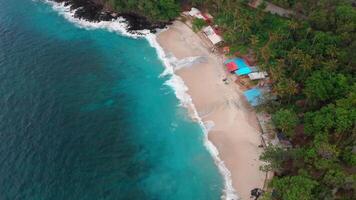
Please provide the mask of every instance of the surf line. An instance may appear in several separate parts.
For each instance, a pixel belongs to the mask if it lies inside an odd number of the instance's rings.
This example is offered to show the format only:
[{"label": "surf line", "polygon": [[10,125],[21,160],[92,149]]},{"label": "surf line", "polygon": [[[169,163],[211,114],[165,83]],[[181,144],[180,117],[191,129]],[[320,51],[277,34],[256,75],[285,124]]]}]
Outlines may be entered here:
[{"label": "surf line", "polygon": [[[191,97],[187,92],[188,88],[185,84],[182,78],[174,73],[174,67],[171,61],[157,41],[157,36],[148,30],[142,30],[129,32],[128,29],[129,26],[124,18],[120,17],[112,21],[108,21],[92,22],[74,17],[75,11],[70,9],[70,6],[65,6],[65,4],[47,0],[41,0],[44,2],[52,6],[52,9],[58,12],[59,14],[79,28],[83,28],[87,30],[104,29],[118,34],[123,36],[130,37],[135,39],[140,38],[145,38],[149,43],[151,47],[155,49],[158,57],[164,65],[165,69],[159,77],[170,76],[170,78],[164,84],[172,88],[177,98],[180,102],[180,105],[190,110],[192,119],[197,121],[203,132],[204,136],[204,145],[213,158],[224,180],[224,187],[222,199],[227,200],[235,200],[240,199],[232,185],[231,173],[226,167],[223,161],[220,159],[218,150],[208,138],[208,134],[210,130],[214,125],[213,122],[206,122],[205,124],[199,116]],[[158,33],[164,31],[164,30],[158,30]]]}]

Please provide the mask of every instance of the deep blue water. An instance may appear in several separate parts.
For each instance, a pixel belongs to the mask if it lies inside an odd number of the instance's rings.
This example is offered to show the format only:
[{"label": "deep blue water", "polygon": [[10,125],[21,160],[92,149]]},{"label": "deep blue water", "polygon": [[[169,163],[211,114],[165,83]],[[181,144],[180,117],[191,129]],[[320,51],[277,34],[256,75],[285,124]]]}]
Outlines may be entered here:
[{"label": "deep blue water", "polygon": [[164,84],[170,77],[158,77],[164,69],[154,50],[145,39],[132,39],[102,30],[87,30],[78,28],[56,13],[50,6],[39,1],[23,0],[0,0],[0,168],[0,199],[51,200],[94,199],[116,200],[141,199],[184,200],[195,199],[220,199],[223,187],[223,181],[210,155],[203,145],[203,134],[199,126],[188,118],[185,109],[181,108],[173,90]]}]

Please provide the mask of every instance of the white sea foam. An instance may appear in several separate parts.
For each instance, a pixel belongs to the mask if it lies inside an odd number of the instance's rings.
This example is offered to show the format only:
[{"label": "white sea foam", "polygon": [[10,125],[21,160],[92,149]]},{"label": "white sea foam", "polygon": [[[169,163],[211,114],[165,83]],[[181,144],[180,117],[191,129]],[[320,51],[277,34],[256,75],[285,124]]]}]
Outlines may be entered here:
[{"label": "white sea foam", "polygon": [[178,59],[172,55],[168,54],[165,56],[167,57],[174,68],[174,71],[179,70],[179,69],[192,66],[196,64],[205,62],[207,59],[206,57],[202,56],[198,56],[188,57],[180,59]]},{"label": "white sea foam", "polygon": [[199,62],[203,62],[205,58],[199,57],[192,57],[185,59],[179,61],[173,57],[166,54],[156,40],[156,35],[150,33],[149,30],[136,31],[134,33],[127,31],[128,25],[122,17],[112,21],[92,22],[82,19],[74,18],[74,11],[70,10],[69,6],[64,6],[64,3],[58,3],[48,0],[42,0],[51,5],[54,10],[55,10],[69,21],[81,28],[90,29],[105,29],[112,32],[115,32],[121,35],[134,38],[145,37],[151,46],[155,49],[160,60],[164,63],[165,69],[160,76],[168,76],[171,78],[164,83],[174,90],[176,96],[184,107],[191,109],[193,118],[197,120],[204,133],[204,144],[205,146],[212,156],[218,168],[224,179],[224,194],[221,199],[230,200],[235,200],[239,199],[232,185],[231,175],[229,171],[222,160],[220,159],[218,150],[208,139],[208,133],[215,124],[211,121],[203,122],[199,116],[190,96],[187,92],[188,88],[184,83],[181,77],[180,77],[174,73],[175,67],[177,68],[191,65]]},{"label": "white sea foam", "polygon": [[129,32],[128,29],[128,25],[125,19],[121,17],[118,17],[117,19],[110,21],[91,22],[84,19],[74,18],[75,10],[70,10],[70,6],[65,6],[64,3],[59,3],[49,0],[43,0],[43,2],[44,2],[51,5],[53,9],[69,21],[71,22],[78,27],[90,30],[95,29],[105,29],[111,32],[114,32],[124,36],[135,38],[143,37],[146,35],[150,33],[150,31],[148,30],[144,30]]},{"label": "white sea foam", "polygon": [[210,121],[206,121],[204,122],[204,126],[205,126],[207,131],[209,132],[211,132],[209,131],[213,129],[215,125],[214,121],[208,120]]},{"label": "white sea foam", "polygon": [[214,121],[208,121],[204,123],[199,116],[194,104],[193,103],[191,97],[187,92],[188,88],[180,77],[174,73],[174,66],[171,64],[172,56],[167,56],[162,48],[158,43],[156,39],[156,35],[150,34],[145,37],[153,48],[155,48],[159,58],[164,64],[166,68],[165,69],[161,76],[169,75],[170,79],[165,83],[169,86],[172,87],[177,97],[180,101],[182,106],[189,108],[192,112],[192,118],[197,120],[204,133],[204,144],[214,159],[215,162],[218,167],[220,172],[223,176],[225,185],[224,192],[222,199],[229,200],[236,200],[240,198],[237,195],[235,190],[232,185],[231,174],[229,170],[226,167],[223,161],[220,159],[218,150],[217,149],[208,138],[208,133],[214,125]]}]

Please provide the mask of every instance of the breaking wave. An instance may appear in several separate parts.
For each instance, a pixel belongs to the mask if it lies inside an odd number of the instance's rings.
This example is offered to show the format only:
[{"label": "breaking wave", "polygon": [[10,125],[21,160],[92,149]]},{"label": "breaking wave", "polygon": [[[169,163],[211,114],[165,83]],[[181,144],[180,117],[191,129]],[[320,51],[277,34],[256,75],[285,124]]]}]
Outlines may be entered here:
[{"label": "breaking wave", "polygon": [[174,91],[176,96],[181,103],[181,105],[185,107],[191,111],[191,117],[197,121],[202,129],[204,134],[204,144],[207,149],[212,156],[221,174],[223,175],[225,188],[224,189],[224,194],[222,199],[229,200],[235,200],[239,199],[237,195],[235,190],[232,185],[231,174],[229,170],[226,167],[223,161],[220,159],[218,150],[217,149],[208,138],[208,132],[212,129],[214,125],[214,121],[208,121],[204,123],[199,116],[194,104],[193,104],[191,96],[187,93],[188,89],[181,77],[180,77],[174,73],[175,69],[171,61],[177,61],[171,56],[167,56],[162,48],[158,43],[156,39],[156,35],[150,34],[146,36],[146,38],[152,47],[156,49],[159,59],[164,63],[165,69],[161,76],[165,76],[170,75],[170,79],[166,81],[166,85],[170,86]]},{"label": "breaking wave", "polygon": [[204,62],[206,58],[202,57],[189,57],[184,59],[178,60],[174,57],[166,54],[158,43],[155,34],[151,34],[149,30],[144,30],[129,32],[128,29],[128,24],[124,18],[120,17],[112,21],[90,22],[86,20],[73,17],[75,11],[71,10],[69,6],[65,6],[64,3],[58,3],[48,0],[41,0],[44,2],[51,5],[53,9],[69,21],[77,26],[88,30],[99,29],[105,29],[111,32],[114,32],[127,37],[136,38],[146,38],[150,45],[156,50],[158,57],[166,68],[160,76],[169,76],[170,78],[165,83],[166,85],[171,87],[183,107],[189,109],[192,118],[198,122],[204,133],[204,145],[212,156],[218,168],[224,179],[224,193],[221,199],[230,200],[235,200],[239,199],[232,185],[231,175],[229,171],[222,160],[220,159],[218,150],[208,139],[208,133],[215,124],[211,121],[203,122],[199,116],[194,104],[193,104],[191,96],[187,93],[188,89],[181,77],[180,77],[173,72],[180,68],[190,66],[194,64]]}]

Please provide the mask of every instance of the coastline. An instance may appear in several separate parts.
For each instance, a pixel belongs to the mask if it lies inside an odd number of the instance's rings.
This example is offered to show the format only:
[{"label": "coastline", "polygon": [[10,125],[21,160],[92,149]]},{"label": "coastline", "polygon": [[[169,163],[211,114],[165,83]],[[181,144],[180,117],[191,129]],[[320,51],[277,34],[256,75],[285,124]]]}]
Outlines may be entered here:
[{"label": "coastline", "polygon": [[[248,109],[241,97],[241,93],[235,84],[225,85],[221,80],[226,77],[226,73],[222,65],[222,59],[211,53],[206,43],[186,25],[180,22],[176,21],[166,29],[154,35],[148,30],[129,31],[129,23],[124,18],[120,17],[111,21],[92,22],[75,16],[75,10],[70,9],[68,5],[47,0],[44,1],[49,4],[64,17],[69,21],[81,28],[90,29],[105,29],[128,37],[137,38],[146,38],[150,44],[155,50],[166,68],[161,76],[169,75],[170,79],[166,82],[174,91],[177,97],[183,106],[187,108],[192,118],[198,122],[202,128],[205,135],[204,144],[214,159],[224,179],[225,183],[224,194],[223,199],[233,200],[240,198],[245,199],[249,199],[250,190],[256,187],[262,188],[265,176],[259,169],[261,162],[258,158],[262,150],[257,147],[260,143],[259,130],[253,110]],[[246,162],[241,165],[240,161]],[[225,124],[228,119],[229,123]]]},{"label": "coastline", "polygon": [[157,21],[155,22],[151,21],[146,17],[137,13],[129,12],[119,12],[115,11],[109,4],[104,2],[101,0],[85,0],[87,1],[79,0],[43,0],[46,2],[52,4],[58,4],[62,6],[67,8],[73,16],[75,18],[79,20],[84,20],[93,23],[97,23],[117,21],[117,20],[124,19],[126,23],[126,31],[131,33],[140,34],[140,30],[148,30],[152,33],[154,33],[159,29],[165,28],[171,22],[163,22]]},{"label": "coastline", "polygon": [[232,185],[231,175],[229,170],[226,167],[224,163],[220,158],[218,149],[214,145],[208,138],[208,133],[214,125],[213,123],[208,121],[204,123],[200,117],[190,95],[186,92],[189,90],[181,77],[175,73],[175,69],[177,69],[177,64],[185,64],[190,65],[191,61],[195,62],[194,57],[190,57],[186,59],[183,59],[177,62],[177,59],[173,56],[171,56],[165,52],[158,42],[157,35],[149,34],[145,36],[152,47],[156,50],[158,57],[163,63],[165,69],[161,75],[162,76],[170,76],[170,78],[165,84],[171,87],[180,103],[180,105],[188,110],[189,117],[194,121],[198,123],[202,130],[204,135],[203,140],[204,145],[212,157],[224,181],[224,189],[222,194],[221,199],[230,200],[235,200],[239,199],[238,195]]},{"label": "coastline", "polygon": [[[229,77],[231,83],[227,85],[223,83],[222,79],[229,76],[223,68],[223,58],[211,53],[208,44],[195,33],[185,24],[179,21],[175,21],[168,29],[158,34],[157,40],[159,44],[164,50],[166,55],[173,55],[175,62],[170,63],[176,70],[173,72],[179,76],[187,87],[187,92],[190,97],[199,117],[205,125],[204,126],[208,132],[208,139],[216,146],[219,156],[231,174],[223,174],[224,176],[231,175],[232,186],[229,190],[229,182],[225,180],[225,189],[230,191],[225,191],[225,199],[235,199],[233,187],[241,199],[249,199],[251,189],[256,188],[262,188],[264,183],[265,175],[259,168],[262,164],[258,157],[263,150],[257,147],[261,144],[260,131],[254,111],[248,107],[246,102],[242,97],[242,92],[232,80],[233,77]],[[193,111],[187,107],[193,117],[195,117]]]}]

